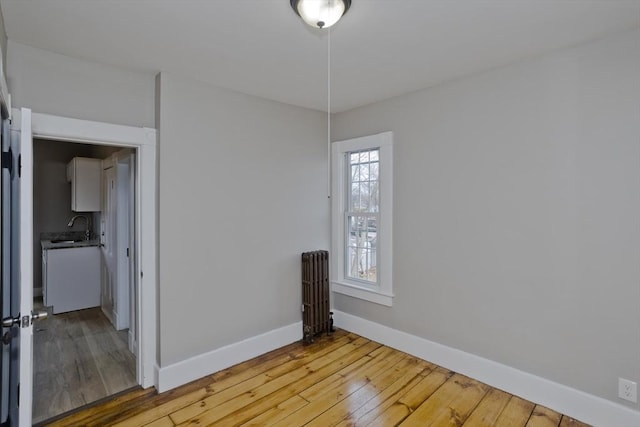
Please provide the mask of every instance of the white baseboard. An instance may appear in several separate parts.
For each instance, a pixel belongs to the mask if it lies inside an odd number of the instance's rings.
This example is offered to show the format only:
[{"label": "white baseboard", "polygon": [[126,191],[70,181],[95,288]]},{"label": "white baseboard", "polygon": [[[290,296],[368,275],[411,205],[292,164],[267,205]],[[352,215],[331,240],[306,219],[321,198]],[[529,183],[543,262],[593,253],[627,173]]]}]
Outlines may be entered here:
[{"label": "white baseboard", "polygon": [[[160,369],[159,364],[155,363],[152,370],[153,374],[153,378],[152,379],[153,383],[152,384],[158,392],[160,392],[159,387],[159,383]],[[144,386],[143,384],[143,388],[148,388]]]},{"label": "white baseboard", "polygon": [[528,373],[484,358],[449,347],[367,320],[333,309],[335,325],[346,330],[473,378],[494,387],[549,408],[595,426],[620,427],[640,426],[640,412],[634,410],[613,402]]},{"label": "white baseboard", "polygon": [[108,308],[102,305],[101,304],[101,309],[102,313],[106,316],[109,321],[114,327],[115,329],[115,324],[112,311],[107,309]]},{"label": "white baseboard", "polygon": [[119,317],[118,313],[114,310],[112,312],[112,325],[117,332],[123,328],[119,328]]},{"label": "white baseboard", "polygon": [[294,342],[302,338],[302,321],[291,324],[220,348],[207,353],[196,356],[159,369],[156,385],[158,392],[163,392],[227,368]]},{"label": "white baseboard", "polygon": [[136,355],[138,354],[138,346],[137,342],[134,338],[133,333],[131,329],[129,329],[128,332],[128,347],[130,352]]}]

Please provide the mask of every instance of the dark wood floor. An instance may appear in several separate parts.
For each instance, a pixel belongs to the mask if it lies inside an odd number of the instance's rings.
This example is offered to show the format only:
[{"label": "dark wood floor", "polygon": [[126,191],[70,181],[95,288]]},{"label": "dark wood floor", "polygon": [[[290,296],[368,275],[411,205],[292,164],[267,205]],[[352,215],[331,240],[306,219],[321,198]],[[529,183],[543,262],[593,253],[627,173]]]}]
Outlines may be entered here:
[{"label": "dark wood floor", "polygon": [[246,425],[267,426],[393,426],[397,425],[470,426],[586,426],[576,420],[414,357],[347,332],[339,331],[330,337],[322,337],[316,343],[306,346],[300,343],[290,345],[168,392],[157,394],[152,390],[139,390],[65,418],[50,425],[57,426],[146,426],[205,425],[228,426]]},{"label": "dark wood floor", "polygon": [[135,357],[127,348],[127,330],[117,332],[99,308],[88,309],[50,316],[44,320],[36,322],[34,333],[34,374],[33,421],[36,423],[130,388],[136,385],[135,366]]}]

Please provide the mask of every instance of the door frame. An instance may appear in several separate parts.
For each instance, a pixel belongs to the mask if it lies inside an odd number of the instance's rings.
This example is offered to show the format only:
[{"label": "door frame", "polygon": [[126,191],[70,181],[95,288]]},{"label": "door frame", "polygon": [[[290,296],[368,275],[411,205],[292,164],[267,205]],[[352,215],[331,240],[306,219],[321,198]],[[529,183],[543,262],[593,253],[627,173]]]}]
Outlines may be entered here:
[{"label": "door frame", "polygon": [[[136,149],[135,163],[136,171],[135,231],[138,260],[135,266],[135,274],[138,279],[136,284],[139,297],[137,302],[138,346],[136,357],[137,368],[136,372],[138,384],[145,388],[153,386],[157,387],[158,370],[157,357],[157,242],[157,212],[156,208],[157,180],[156,162],[157,154],[157,134],[155,129],[112,124],[64,117],[33,112],[31,125],[33,137],[38,138],[87,144],[116,146]],[[20,110],[12,109],[12,128],[17,129],[21,120]]]}]

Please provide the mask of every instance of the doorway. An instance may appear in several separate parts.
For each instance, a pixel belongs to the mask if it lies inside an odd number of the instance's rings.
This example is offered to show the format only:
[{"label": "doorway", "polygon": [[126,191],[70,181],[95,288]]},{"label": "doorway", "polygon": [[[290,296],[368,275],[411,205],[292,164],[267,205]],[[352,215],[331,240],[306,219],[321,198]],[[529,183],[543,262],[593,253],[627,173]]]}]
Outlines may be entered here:
[{"label": "doorway", "polygon": [[135,226],[133,218],[135,172],[132,165],[136,150],[107,145],[95,145],[34,138],[33,222],[34,260],[42,259],[42,263],[34,262],[34,310],[48,310],[49,318],[35,323],[33,346],[33,423],[39,423],[138,385],[136,377],[135,322],[135,306],[129,305],[130,295],[135,295],[135,277],[130,274],[135,258]]},{"label": "doorway", "polygon": [[[7,425],[32,425],[33,391],[33,353],[32,348],[34,331],[45,314],[33,310],[34,285],[33,274],[34,257],[33,214],[33,138],[61,141],[99,146],[111,145],[115,147],[133,149],[135,153],[135,176],[134,225],[135,240],[133,245],[136,258],[133,274],[135,278],[135,329],[136,333],[135,370],[136,383],[146,388],[157,384],[157,285],[156,281],[157,249],[156,226],[157,222],[156,199],[156,131],[152,129],[118,125],[33,113],[27,108],[12,110],[11,133],[11,146],[13,150],[11,184],[11,216],[5,215],[3,196],[3,263],[11,255],[11,271],[9,284],[3,279],[3,290],[10,285],[11,291],[12,309],[11,316],[3,321],[3,331],[11,343],[11,359],[8,389],[2,388],[2,403],[8,396],[9,403]],[[4,222],[11,225],[11,250],[4,250]],[[3,195],[5,181],[3,168]],[[6,375],[1,378],[4,387]],[[7,365],[3,359],[2,369]],[[3,167],[5,154],[3,145]],[[17,302],[14,309],[14,295]],[[14,201],[17,209],[14,213]]]}]

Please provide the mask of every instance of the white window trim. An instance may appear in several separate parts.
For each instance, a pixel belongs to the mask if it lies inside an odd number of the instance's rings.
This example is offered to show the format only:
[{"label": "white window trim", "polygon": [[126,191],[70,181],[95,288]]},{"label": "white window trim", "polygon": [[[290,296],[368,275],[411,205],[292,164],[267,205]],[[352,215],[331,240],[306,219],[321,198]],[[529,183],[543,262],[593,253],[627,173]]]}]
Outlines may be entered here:
[{"label": "white window trim", "polygon": [[[332,255],[331,259],[332,267],[332,288],[334,292],[358,298],[386,306],[392,306],[393,299],[392,268],[392,247],[393,167],[393,132],[384,132],[379,134],[334,142],[332,146]],[[378,235],[379,252],[378,257],[378,286],[371,286],[345,277],[345,247],[344,242],[345,224],[344,217],[346,198],[345,190],[346,174],[346,152],[380,148],[380,166],[379,177],[380,199],[380,221]]]}]

